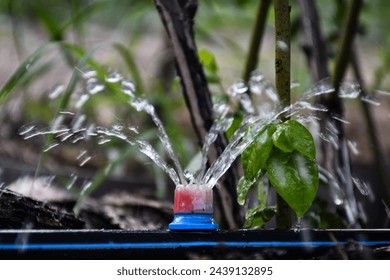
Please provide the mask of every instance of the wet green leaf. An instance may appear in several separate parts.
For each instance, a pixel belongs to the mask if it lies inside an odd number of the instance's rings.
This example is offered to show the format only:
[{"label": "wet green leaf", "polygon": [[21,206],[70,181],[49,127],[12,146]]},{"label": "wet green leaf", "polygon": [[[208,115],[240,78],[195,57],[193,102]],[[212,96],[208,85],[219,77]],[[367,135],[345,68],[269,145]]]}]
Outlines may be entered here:
[{"label": "wet green leaf", "polygon": [[253,181],[250,181],[248,180],[244,177],[240,178],[240,179],[238,183],[237,190],[237,196],[238,194],[237,200],[238,204],[243,205],[244,205],[246,201],[247,195],[249,191],[252,187],[253,185]]},{"label": "wet green leaf", "polygon": [[313,138],[311,134],[305,126],[294,120],[289,120],[281,124],[277,125],[277,129],[273,135],[273,139],[274,145],[284,152],[289,153],[295,150],[299,152],[307,157],[311,159],[315,159],[315,146]]},{"label": "wet green leaf", "polygon": [[265,127],[258,135],[253,143],[243,152],[242,157],[242,163],[244,171],[245,178],[250,181],[255,179],[258,175],[260,171],[266,167],[266,162],[269,156],[273,146],[272,136],[276,129],[276,127],[273,123]]},{"label": "wet green leaf", "polygon": [[248,210],[245,216],[245,221],[244,228],[262,227],[275,216],[276,212],[277,211],[273,208],[265,208],[261,205],[254,208]]},{"label": "wet green leaf", "polygon": [[312,204],[317,192],[319,179],[318,172],[318,167],[316,161],[309,158],[297,151],[286,153],[274,147],[267,162],[267,170],[269,179],[276,191],[287,203],[294,211],[298,217],[302,217]]},{"label": "wet green leaf", "polygon": [[226,136],[229,141],[231,137],[232,137],[235,132],[240,126],[244,117],[242,114],[238,114],[238,112],[234,117],[233,123],[232,124],[228,129],[226,132]]}]

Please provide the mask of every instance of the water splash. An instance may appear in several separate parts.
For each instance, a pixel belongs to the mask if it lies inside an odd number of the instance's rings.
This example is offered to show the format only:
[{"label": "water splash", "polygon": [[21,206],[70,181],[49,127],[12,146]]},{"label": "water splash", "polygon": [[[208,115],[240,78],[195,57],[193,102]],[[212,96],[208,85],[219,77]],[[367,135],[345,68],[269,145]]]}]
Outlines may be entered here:
[{"label": "water splash", "polygon": [[362,195],[367,196],[369,195],[369,188],[370,190],[369,184],[361,179],[354,177],[352,177],[352,180],[354,184]]},{"label": "water splash", "polygon": [[207,157],[209,150],[211,146],[216,140],[221,131],[222,132],[223,132],[227,130],[231,125],[233,121],[233,118],[225,118],[225,116],[221,116],[221,118],[219,119],[213,124],[205,138],[201,153],[202,157],[200,168],[199,172],[198,173],[196,183],[200,184],[201,181],[206,171],[207,163]]},{"label": "water splash", "polygon": [[92,184],[92,181],[87,181],[89,180],[85,181],[81,189],[80,195],[81,197],[85,195],[87,191],[91,188]]},{"label": "water splash", "polygon": [[353,82],[345,82],[341,84],[338,91],[338,96],[341,98],[351,99],[355,99],[360,95],[361,91],[361,89],[359,83]]},{"label": "water splash", "polygon": [[390,96],[390,92],[383,90],[376,89],[378,90],[374,90],[374,93],[378,95],[386,96]]},{"label": "water splash", "polygon": [[[173,162],[175,166],[180,179],[180,181],[183,185],[187,185],[187,182],[184,176],[183,168],[182,168],[177,155],[174,150],[170,140],[165,130],[162,122],[157,115],[153,106],[144,98],[137,98],[130,99],[130,105],[138,111],[143,111],[150,115],[152,119],[158,130],[158,136],[164,148]],[[142,147],[140,151],[143,151]]]},{"label": "water splash", "polygon": [[330,186],[330,193],[332,197],[334,204],[339,206],[343,204],[345,199],[345,195],[343,190],[341,189],[340,185],[334,176],[327,170],[323,167],[319,165],[319,176],[321,180],[322,181]]},{"label": "water splash", "polygon": [[349,148],[352,153],[352,154],[357,155],[361,154],[360,153],[359,148],[358,150],[358,145],[356,141],[348,140],[347,143]]},{"label": "water splash", "polygon": [[67,191],[68,190],[71,190],[75,184],[78,178],[78,176],[74,174],[71,174],[70,177],[69,181],[66,186]]},{"label": "water splash", "polygon": [[235,132],[231,138],[229,143],[225,149],[215,162],[212,163],[212,164],[201,181],[201,184],[213,188],[220,178],[228,169],[238,156],[253,142],[256,137],[265,126],[266,124],[270,123],[270,120],[262,120],[257,117],[250,116],[244,119],[241,125]]},{"label": "water splash", "polygon": [[176,185],[180,185],[181,181],[175,170],[166,163],[165,162],[160,156],[154,148],[147,141],[139,140],[136,142],[138,143],[140,147],[140,151],[143,153],[155,162],[155,164],[161,168],[164,172],[166,172],[171,179]]},{"label": "water splash", "polygon": [[111,70],[108,74],[106,78],[105,77],[106,82],[111,83],[117,83],[121,82],[123,78],[121,74],[115,70]]},{"label": "water splash", "polygon": [[381,105],[381,102],[374,97],[372,96],[363,96],[362,95],[361,100],[364,102],[370,105],[377,106],[377,107]]},{"label": "water splash", "polygon": [[311,98],[326,94],[330,94],[334,92],[335,92],[335,90],[330,79],[331,78],[327,78],[323,79],[314,84],[312,88],[308,91],[303,94],[303,100],[310,100]]},{"label": "water splash", "polygon": [[79,162],[79,166],[81,167],[85,165],[87,162],[91,160],[92,156],[89,155],[87,151],[88,150],[82,150],[76,158]]},{"label": "water splash", "polygon": [[298,217],[297,220],[296,224],[293,230],[294,230],[295,233],[299,233],[301,231],[302,223],[303,222],[302,217]]},{"label": "water splash", "polygon": [[59,85],[55,87],[52,92],[50,92],[48,96],[50,100],[51,99],[55,99],[59,97],[63,92],[64,94],[65,88],[65,86],[63,85]]},{"label": "water splash", "polygon": [[390,218],[390,208],[389,207],[383,199],[382,202],[382,203],[384,207],[385,212],[387,215],[389,220]]},{"label": "water splash", "polygon": [[[258,134],[267,124],[274,122],[282,115],[300,120],[302,122],[314,122],[319,120],[316,114],[327,112],[328,108],[311,102],[311,98],[336,92],[327,78],[317,83],[308,91],[304,93],[302,98],[290,106],[282,108],[276,91],[273,85],[258,72],[254,72],[247,85],[242,81],[235,82],[228,90],[229,97],[238,101],[247,114],[240,126],[235,132],[225,150],[207,170],[207,157],[211,146],[216,140],[220,133],[226,131],[234,119],[227,117],[232,108],[226,103],[218,103],[213,106],[218,117],[205,138],[201,153],[202,158],[200,168],[196,173],[185,171],[182,167],[161,121],[157,115],[154,108],[145,97],[136,95],[136,86],[132,81],[126,80],[117,72],[111,71],[105,78],[106,83],[119,83],[123,93],[129,98],[129,103],[135,110],[145,112],[150,116],[158,131],[158,136],[173,165],[169,166],[148,141],[127,135],[128,131],[139,135],[138,128],[121,124],[115,124],[110,128],[105,128],[86,123],[86,115],[69,112],[61,112],[49,129],[38,129],[33,123],[20,129],[19,134],[26,139],[39,135],[54,134],[55,138],[53,145],[68,141],[76,143],[89,137],[97,137],[98,143],[102,145],[116,138],[126,142],[131,145],[138,145],[141,152],[151,159],[159,167],[165,172],[176,185],[187,185],[194,182],[213,188],[219,180],[236,159],[254,140]],[[359,206],[352,202],[351,191],[355,185],[364,194],[369,187],[357,178],[353,178],[340,167],[338,162],[336,168],[330,172],[320,167],[320,174],[321,180],[328,184],[334,203],[345,208],[350,223],[354,220]],[[352,149],[357,147],[350,141],[341,144],[338,137],[337,121],[345,124],[350,122],[338,116],[332,116],[332,121],[326,123],[326,131],[318,133],[320,139],[327,142],[336,150],[342,149],[345,156],[347,146]],[[91,70],[83,72],[83,76],[86,80],[86,93],[79,95],[75,105],[76,109],[80,109],[92,96],[105,90],[104,85],[98,78],[95,71]],[[360,87],[355,83],[343,83],[338,92],[340,98],[358,98],[360,94]],[[83,166],[92,158],[82,150],[78,157],[79,165]],[[73,117],[71,126],[67,127],[63,125],[65,115]],[[81,196],[91,187],[91,182],[86,182],[82,189]],[[69,189],[76,182],[77,176],[70,178]],[[346,185],[346,192],[341,189],[340,185]],[[251,98],[247,93],[252,92]]]}]

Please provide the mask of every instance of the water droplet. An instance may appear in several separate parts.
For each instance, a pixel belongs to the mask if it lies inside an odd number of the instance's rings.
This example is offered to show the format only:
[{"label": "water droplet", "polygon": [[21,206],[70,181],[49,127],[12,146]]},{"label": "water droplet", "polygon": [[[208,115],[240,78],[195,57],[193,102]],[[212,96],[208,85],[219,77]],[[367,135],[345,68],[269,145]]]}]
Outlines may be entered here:
[{"label": "water droplet", "polygon": [[111,71],[106,78],[106,81],[109,83],[117,83],[121,81],[123,77],[116,71]]},{"label": "water droplet", "polygon": [[284,41],[282,40],[278,40],[277,43],[277,47],[283,51],[285,52],[289,50],[288,44]]},{"label": "water droplet", "polygon": [[390,96],[390,92],[382,90],[375,90],[375,92],[374,90],[375,94],[386,96]]},{"label": "water droplet", "polygon": [[369,195],[369,190],[370,188],[366,182],[358,178],[354,177],[352,177],[352,180],[354,184],[358,189],[362,195],[366,196]]},{"label": "water droplet", "polygon": [[76,102],[75,107],[78,109],[80,109],[88,100],[90,96],[87,94],[82,94]]},{"label": "water droplet", "polygon": [[358,97],[361,91],[360,85],[358,83],[350,82],[344,82],[346,83],[342,83],[340,87],[338,92],[338,96],[341,98],[354,99]]},{"label": "water droplet", "polygon": [[298,81],[292,80],[290,86],[291,89],[297,88],[301,85],[300,84]]},{"label": "water droplet", "polygon": [[383,205],[384,205],[385,211],[389,219],[390,219],[390,209],[387,204],[386,204],[384,200],[381,200]]},{"label": "water droplet", "polygon": [[107,137],[103,136],[99,136],[98,143],[100,145],[102,145],[111,141],[111,139]]},{"label": "water droplet", "polygon": [[78,70],[82,73],[82,77],[85,79],[89,79],[97,76],[97,72],[94,70],[89,70],[91,69],[84,71],[79,70],[81,69],[75,68]]},{"label": "water droplet", "polygon": [[59,135],[61,142],[65,142],[66,141],[74,135],[74,133],[72,132],[67,132],[63,133],[60,137]]},{"label": "water droplet", "polygon": [[118,131],[123,131],[124,126],[120,124],[116,124],[114,125],[113,126],[113,130]]},{"label": "water droplet", "polygon": [[79,165],[80,167],[84,166],[87,162],[91,160],[92,157],[91,156],[87,156],[81,161],[80,161]]},{"label": "water droplet", "polygon": [[70,141],[74,144],[80,141],[85,139],[86,135],[82,133],[77,133],[79,134],[75,134],[71,137]]},{"label": "water droplet", "polygon": [[332,85],[330,78],[327,78],[323,79],[314,84],[314,85],[308,92],[304,93],[303,98],[305,100],[309,99],[313,97],[325,94],[329,94],[335,91],[334,87]]},{"label": "water droplet", "polygon": [[66,115],[70,115],[71,116],[75,115],[75,113],[70,111],[60,111],[59,114]]},{"label": "water droplet", "polygon": [[249,95],[245,94],[241,94],[243,95],[240,95],[240,103],[242,107],[248,114],[252,114],[255,113],[255,110],[253,106],[252,101]]},{"label": "water droplet", "polygon": [[193,173],[187,170],[184,170],[184,176],[190,183],[194,183],[195,181],[195,177]]},{"label": "water droplet", "polygon": [[348,140],[347,143],[350,150],[354,155],[358,155],[360,153],[359,151],[357,142],[355,141]]},{"label": "water droplet", "polygon": [[340,187],[340,186],[336,180],[332,178],[331,177],[329,181],[331,196],[332,194],[333,201],[335,204],[336,205],[341,205],[343,204],[345,199],[345,195],[343,191]]},{"label": "water droplet", "polygon": [[380,106],[381,104],[375,97],[371,96],[362,96],[361,99],[362,101],[374,106]]},{"label": "water droplet", "polygon": [[53,131],[55,131],[59,129],[65,118],[65,116],[61,114],[62,115],[60,115],[53,120],[52,125],[51,127]]},{"label": "water droplet", "polygon": [[257,70],[256,70],[252,72],[252,73],[248,84],[252,93],[256,94],[260,94],[263,90],[265,86],[268,82],[267,81],[261,73]]},{"label": "water droplet", "polygon": [[58,85],[58,87],[57,85],[51,93],[50,93],[48,97],[51,99],[55,99],[63,93],[65,89],[65,86],[63,85]]},{"label": "water droplet", "polygon": [[27,135],[32,132],[35,131],[36,131],[36,127],[34,125],[28,124],[27,125],[23,125],[18,131],[18,134],[21,136]]},{"label": "water droplet", "polygon": [[241,80],[234,83],[228,88],[227,92],[231,97],[235,98],[241,95],[246,93],[248,91],[248,87],[245,83],[245,82]]},{"label": "water droplet", "polygon": [[75,131],[81,128],[82,125],[86,119],[86,115],[83,114],[73,119],[72,126],[72,130]]},{"label": "water droplet", "polygon": [[67,190],[69,190],[73,187],[75,183],[78,178],[79,177],[74,174],[71,174],[70,179],[66,187]]},{"label": "water droplet", "polygon": [[43,152],[47,152],[55,147],[59,145],[59,143],[55,141],[56,142],[53,142],[49,144],[44,148]]},{"label": "water droplet", "polygon": [[175,184],[176,185],[180,185],[180,180],[175,170],[166,163],[149,143],[143,140],[138,140],[137,143],[138,143],[140,147],[140,151],[148,157],[158,166],[164,171],[166,172],[171,179]]},{"label": "water droplet", "polygon": [[94,95],[101,92],[105,89],[104,85],[96,78],[91,78],[87,80],[87,90],[89,94]]},{"label": "water droplet", "polygon": [[80,196],[84,196],[85,194],[92,185],[92,181],[85,181],[82,187],[80,194]]},{"label": "water droplet", "polygon": [[320,132],[319,131],[318,135],[322,140],[326,142],[330,142],[330,140],[326,137],[324,133]]},{"label": "water droplet", "polygon": [[218,117],[219,118],[221,118],[227,115],[231,109],[231,108],[227,103],[223,102],[217,102],[219,103],[214,103],[213,108],[214,111]]},{"label": "water droplet", "polygon": [[79,160],[85,155],[86,155],[87,151],[88,150],[82,150],[79,154],[76,159]]},{"label": "water droplet", "polygon": [[98,134],[96,132],[95,128],[95,124],[90,124],[87,129],[86,131],[86,135],[89,136],[97,136]]},{"label": "water droplet", "polygon": [[135,84],[131,81],[128,81],[124,80],[121,82],[121,86],[123,93],[124,93],[129,96],[133,98],[136,90]]},{"label": "water droplet", "polygon": [[131,126],[128,126],[128,130],[130,130],[130,131],[135,133],[138,134],[139,134],[139,130],[135,127]]},{"label": "water droplet", "polygon": [[302,223],[302,219],[303,218],[299,217],[297,218],[297,222],[294,228],[294,232],[297,233],[299,233],[301,231]]},{"label": "water droplet", "polygon": [[338,115],[334,114],[332,114],[332,119],[336,120],[344,124],[350,124],[350,122],[344,119]]}]

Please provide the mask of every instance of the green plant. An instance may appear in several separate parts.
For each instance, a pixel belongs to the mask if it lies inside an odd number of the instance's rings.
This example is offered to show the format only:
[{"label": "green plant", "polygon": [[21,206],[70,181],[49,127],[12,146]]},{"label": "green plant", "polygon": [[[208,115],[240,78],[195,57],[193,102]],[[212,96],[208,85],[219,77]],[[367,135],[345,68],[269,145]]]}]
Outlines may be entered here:
[{"label": "green plant", "polygon": [[[241,205],[245,204],[247,195],[250,190],[257,185],[259,181],[263,176],[268,175],[268,179],[276,191],[293,210],[300,219],[311,206],[317,193],[319,180],[314,141],[310,133],[305,127],[295,120],[289,120],[279,124],[272,124],[268,125],[259,133],[254,142],[245,151],[242,156],[242,163],[244,171],[244,176],[240,179],[238,187],[238,200]],[[261,197],[260,205],[253,209],[250,209],[247,214],[247,224],[254,226],[264,226],[267,221],[274,216],[270,213],[275,213],[274,208],[266,206],[266,198]],[[259,192],[261,195],[262,190],[260,185]]]}]

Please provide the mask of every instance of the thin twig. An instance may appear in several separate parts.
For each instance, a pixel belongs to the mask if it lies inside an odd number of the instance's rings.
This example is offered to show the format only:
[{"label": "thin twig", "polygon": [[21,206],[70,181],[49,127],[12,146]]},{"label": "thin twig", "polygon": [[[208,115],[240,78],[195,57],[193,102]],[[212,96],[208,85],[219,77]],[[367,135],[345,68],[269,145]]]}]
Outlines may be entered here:
[{"label": "thin twig", "polygon": [[250,44],[244,71],[243,78],[244,81],[248,82],[251,74],[256,68],[259,60],[258,56],[260,52],[262,40],[264,33],[268,11],[272,0],[260,0],[256,16],[256,20],[254,26],[251,37]]}]

